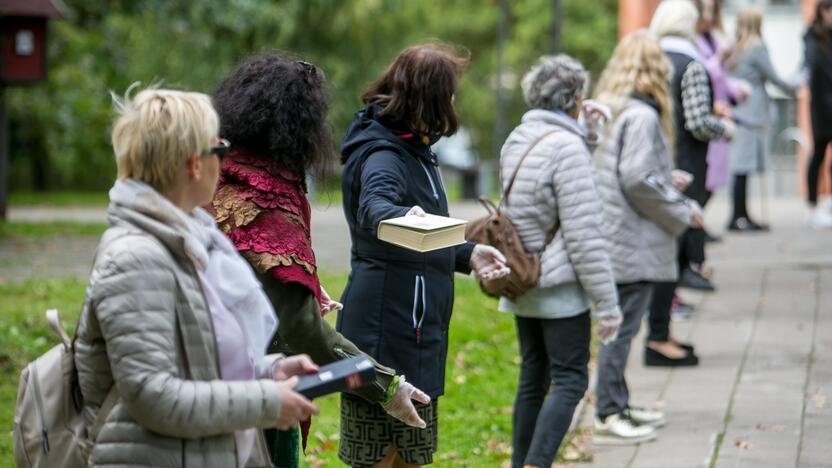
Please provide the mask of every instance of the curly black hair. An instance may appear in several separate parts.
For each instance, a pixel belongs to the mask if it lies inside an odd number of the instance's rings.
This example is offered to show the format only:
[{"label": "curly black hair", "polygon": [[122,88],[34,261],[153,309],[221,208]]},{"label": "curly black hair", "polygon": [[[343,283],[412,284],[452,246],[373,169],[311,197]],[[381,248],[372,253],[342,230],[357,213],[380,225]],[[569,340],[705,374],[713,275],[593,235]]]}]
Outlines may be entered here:
[{"label": "curly black hair", "polygon": [[331,132],[326,120],[329,105],[322,72],[313,65],[282,52],[270,52],[249,57],[221,83],[214,96],[214,103],[220,118],[220,135],[231,142],[232,146],[244,148],[263,155],[276,165],[302,175],[309,173],[323,176],[329,159],[334,155]]}]

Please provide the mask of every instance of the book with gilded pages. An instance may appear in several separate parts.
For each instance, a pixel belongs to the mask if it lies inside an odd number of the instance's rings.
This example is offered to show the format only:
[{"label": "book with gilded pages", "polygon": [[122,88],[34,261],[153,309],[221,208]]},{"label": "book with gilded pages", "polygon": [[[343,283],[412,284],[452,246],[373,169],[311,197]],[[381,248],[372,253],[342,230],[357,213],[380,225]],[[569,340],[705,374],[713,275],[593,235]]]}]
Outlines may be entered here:
[{"label": "book with gilded pages", "polygon": [[299,376],[299,381],[294,391],[300,393],[309,399],[341,391],[357,389],[371,384],[375,377],[375,369],[371,361],[366,356],[356,356],[337,361],[321,367],[317,373]]},{"label": "book with gilded pages", "polygon": [[378,239],[406,248],[420,252],[426,252],[445,248],[465,243],[465,228],[468,221],[447,217],[428,214],[424,216],[407,216],[389,219],[380,222],[377,235]]}]

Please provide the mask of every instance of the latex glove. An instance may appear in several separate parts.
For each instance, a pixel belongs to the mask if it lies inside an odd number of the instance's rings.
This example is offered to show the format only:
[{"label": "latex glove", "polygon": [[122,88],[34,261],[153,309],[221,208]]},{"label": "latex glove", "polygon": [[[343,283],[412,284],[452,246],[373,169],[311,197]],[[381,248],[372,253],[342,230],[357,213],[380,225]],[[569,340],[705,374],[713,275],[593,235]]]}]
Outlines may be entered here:
[{"label": "latex glove", "polygon": [[427,214],[426,213],[420,206],[416,205],[411,208],[405,215],[406,216],[418,216],[423,217]]},{"label": "latex glove", "polygon": [[311,359],[307,354],[300,354],[276,360],[272,367],[272,375],[275,380],[280,381],[288,379],[294,376],[302,375],[316,372],[320,369]]},{"label": "latex glove", "polygon": [[300,421],[307,420],[311,415],[315,415],[319,413],[319,407],[302,395],[293,390],[299,381],[297,376],[277,383],[280,389],[280,409],[278,419],[274,427],[280,430],[286,430],[297,425]]},{"label": "latex glove", "polygon": [[610,312],[603,315],[599,318],[596,331],[603,345],[608,345],[617,338],[620,325],[622,321],[621,311],[616,309],[614,312]]},{"label": "latex glove", "polygon": [[322,285],[321,290],[321,297],[320,310],[321,316],[325,316],[328,313],[334,310],[343,310],[343,304],[332,299]]},{"label": "latex glove", "polygon": [[612,113],[609,107],[594,100],[588,99],[583,101],[582,108],[584,124],[589,130],[596,130],[603,126],[606,121],[612,119]]},{"label": "latex glove", "polygon": [[691,227],[698,228],[702,228],[704,225],[704,221],[703,212],[701,206],[697,202],[692,200],[690,205],[692,210],[689,226]]},{"label": "latex glove", "polygon": [[474,248],[470,260],[470,265],[476,276],[488,280],[498,279],[507,276],[511,270],[506,264],[506,258],[501,252],[492,246],[481,244],[477,244]]},{"label": "latex glove", "polygon": [[690,173],[684,170],[674,169],[671,174],[672,184],[677,191],[682,192],[693,182],[694,176]]},{"label": "latex glove", "polygon": [[725,131],[722,137],[729,140],[733,138],[736,132],[736,125],[731,119],[721,118],[720,120],[725,128]]},{"label": "latex glove", "polygon": [[430,402],[431,398],[426,394],[406,381],[404,376],[400,376],[397,390],[391,400],[386,404],[382,404],[382,408],[390,415],[399,420],[412,427],[425,428],[427,423],[419,417],[412,400],[425,404]]}]

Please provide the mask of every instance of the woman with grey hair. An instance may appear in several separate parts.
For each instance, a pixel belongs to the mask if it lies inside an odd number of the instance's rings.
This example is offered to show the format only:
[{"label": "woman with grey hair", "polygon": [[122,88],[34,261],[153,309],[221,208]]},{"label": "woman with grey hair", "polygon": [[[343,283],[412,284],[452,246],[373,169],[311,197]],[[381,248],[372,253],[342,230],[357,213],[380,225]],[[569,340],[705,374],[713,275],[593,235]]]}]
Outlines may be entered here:
[{"label": "woman with grey hair", "polygon": [[599,321],[597,332],[603,343],[615,338],[621,318],[616,289],[601,227],[603,210],[587,145],[589,131],[577,121],[583,109],[593,124],[598,111],[585,108],[583,99],[590,78],[580,63],[567,55],[543,56],[522,80],[523,97],[531,108],[510,135],[502,148],[500,161],[503,211],[516,228],[526,250],[541,255],[541,272],[538,286],[514,300],[502,298],[499,305],[501,311],[515,314],[522,362],[514,409],[512,466],[517,467],[549,467],[571,422],[575,407],[586,392],[591,323],[590,304],[596,304],[594,315]]}]

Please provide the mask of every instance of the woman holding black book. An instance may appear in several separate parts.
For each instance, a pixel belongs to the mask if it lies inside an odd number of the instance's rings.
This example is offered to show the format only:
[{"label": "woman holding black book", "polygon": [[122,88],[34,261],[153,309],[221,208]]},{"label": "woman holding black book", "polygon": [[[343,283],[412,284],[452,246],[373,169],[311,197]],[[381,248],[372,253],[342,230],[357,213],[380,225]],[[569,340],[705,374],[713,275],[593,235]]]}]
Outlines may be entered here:
[{"label": "woman holding black book", "polygon": [[498,276],[507,274],[503,256],[494,248],[470,243],[424,253],[413,251],[379,240],[377,234],[380,221],[403,216],[431,214],[448,217],[448,201],[431,145],[441,137],[453,134],[459,126],[453,103],[459,75],[468,59],[449,46],[429,44],[406,48],[371,86],[362,98],[367,107],[358,112],[342,143],[341,152],[344,169],[342,181],[343,204],[352,239],[351,262],[352,271],[342,299],[344,311],[339,314],[337,329],[373,357],[394,367],[401,376],[394,379],[393,385],[415,385],[425,391],[429,398],[418,399],[417,410],[427,425],[423,429],[408,427],[388,417],[380,406],[346,393],[341,399],[341,430],[339,458],[351,466],[429,465],[437,446],[437,398],[443,394],[449,323],[453,304],[454,272],[468,273],[473,269],[480,275]]}]

